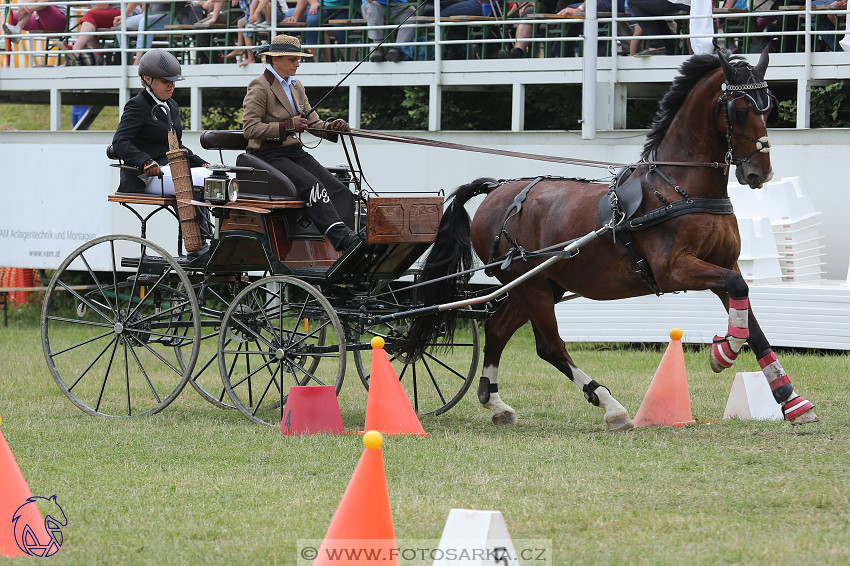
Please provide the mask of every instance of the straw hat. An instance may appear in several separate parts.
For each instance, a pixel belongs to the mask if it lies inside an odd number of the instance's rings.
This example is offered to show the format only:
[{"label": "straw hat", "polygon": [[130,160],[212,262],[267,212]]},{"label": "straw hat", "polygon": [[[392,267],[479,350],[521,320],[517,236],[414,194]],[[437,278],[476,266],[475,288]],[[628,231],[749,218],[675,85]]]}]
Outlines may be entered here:
[{"label": "straw hat", "polygon": [[264,55],[272,57],[279,56],[288,56],[313,57],[313,54],[301,50],[301,44],[299,39],[293,36],[281,34],[275,37]]}]

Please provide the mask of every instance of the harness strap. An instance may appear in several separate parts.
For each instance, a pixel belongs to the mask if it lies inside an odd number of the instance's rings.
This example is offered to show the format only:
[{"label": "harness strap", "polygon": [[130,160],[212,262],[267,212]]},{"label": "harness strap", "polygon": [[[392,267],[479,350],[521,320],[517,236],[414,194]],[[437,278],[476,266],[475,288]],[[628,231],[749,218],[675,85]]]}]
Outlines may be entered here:
[{"label": "harness strap", "polygon": [[[512,203],[507,210],[499,231],[493,240],[490,257],[487,263],[492,263],[495,258],[497,249],[502,235],[510,242],[512,247],[506,255],[501,267],[502,271],[509,269],[515,256],[517,253],[525,259],[527,252],[506,230],[506,225],[509,220],[520,213],[522,209],[522,204],[526,199],[531,188],[546,177],[539,176],[534,179],[516,195]],[[488,275],[492,275],[492,271],[484,270]]]},{"label": "harness strap", "polygon": [[654,226],[672,218],[686,214],[695,213],[705,213],[717,215],[732,215],[734,211],[731,200],[727,198],[720,199],[700,198],[693,198],[674,201],[666,206],[657,208],[627,222],[627,226],[615,227],[615,230],[640,230]]}]

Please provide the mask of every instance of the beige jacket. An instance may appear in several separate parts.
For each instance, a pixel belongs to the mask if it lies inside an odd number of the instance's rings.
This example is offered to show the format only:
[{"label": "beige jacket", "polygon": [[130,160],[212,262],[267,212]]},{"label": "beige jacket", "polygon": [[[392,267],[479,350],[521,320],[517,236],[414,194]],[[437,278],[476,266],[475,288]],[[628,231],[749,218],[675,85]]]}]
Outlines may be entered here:
[{"label": "beige jacket", "polygon": [[[249,140],[247,152],[257,151],[262,146],[266,149],[271,144],[278,144],[284,146],[299,146],[303,144],[298,135],[291,133],[282,140],[284,133],[281,122],[311,108],[303,85],[298,81],[293,81],[290,88],[297,109],[293,109],[285,92],[277,79],[268,69],[262,75],[252,80],[248,87],[243,103],[243,135]],[[312,111],[305,117],[312,128],[328,130],[320,133],[312,132],[332,142],[337,142],[338,135],[328,128],[327,122],[319,119],[317,113]]]}]

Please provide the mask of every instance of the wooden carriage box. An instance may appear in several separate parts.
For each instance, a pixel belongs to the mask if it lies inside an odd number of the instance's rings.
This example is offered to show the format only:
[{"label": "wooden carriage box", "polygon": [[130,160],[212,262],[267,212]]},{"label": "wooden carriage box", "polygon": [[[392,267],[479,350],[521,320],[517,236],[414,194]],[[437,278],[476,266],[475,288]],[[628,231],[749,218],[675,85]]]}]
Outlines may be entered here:
[{"label": "wooden carriage box", "polygon": [[438,196],[418,197],[377,197],[373,196],[368,199],[368,224],[366,240],[370,244],[401,243],[429,243],[434,241],[442,215],[443,197]]}]

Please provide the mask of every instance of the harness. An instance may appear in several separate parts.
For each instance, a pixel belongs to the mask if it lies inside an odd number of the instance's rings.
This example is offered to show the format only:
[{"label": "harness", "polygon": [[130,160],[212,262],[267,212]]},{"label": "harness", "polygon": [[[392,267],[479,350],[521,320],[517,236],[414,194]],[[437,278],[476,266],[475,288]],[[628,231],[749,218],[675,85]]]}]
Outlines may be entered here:
[{"label": "harness", "polygon": [[[652,227],[682,215],[696,213],[731,216],[734,212],[730,198],[693,198],[680,186],[673,182],[658,166],[653,152],[646,163],[624,167],[612,178],[607,192],[600,201],[598,208],[602,225],[611,228],[613,240],[625,246],[635,266],[635,274],[656,295],[663,295],[652,273],[649,263],[636,249],[634,243],[634,232]],[[751,67],[750,76],[744,84],[732,85],[723,82],[716,107],[717,115],[723,109],[725,113],[727,150],[725,157],[725,174],[731,165],[739,166],[750,161],[757,153],[769,153],[771,144],[766,136],[756,139],[735,129],[735,101],[744,98],[758,115],[767,113],[775,99],[764,80],[756,77]],[[570,257],[578,252],[550,251],[575,241],[566,242],[532,252],[525,249],[506,229],[508,221],[521,213],[523,204],[532,188],[546,177],[541,176],[533,179],[516,196],[506,212],[499,231],[493,241],[487,274],[492,276],[497,261],[501,270],[508,270],[517,256],[524,261],[559,255]],[[639,216],[635,216],[643,201],[643,186],[644,182],[661,205]],[[682,198],[671,202],[656,189],[651,178],[654,173]],[[735,155],[734,136],[754,142],[755,150],[743,157]],[[511,248],[504,256],[495,257],[502,235],[510,242]],[[626,181],[636,170],[638,165],[648,167],[643,179],[636,178]]]}]

